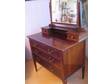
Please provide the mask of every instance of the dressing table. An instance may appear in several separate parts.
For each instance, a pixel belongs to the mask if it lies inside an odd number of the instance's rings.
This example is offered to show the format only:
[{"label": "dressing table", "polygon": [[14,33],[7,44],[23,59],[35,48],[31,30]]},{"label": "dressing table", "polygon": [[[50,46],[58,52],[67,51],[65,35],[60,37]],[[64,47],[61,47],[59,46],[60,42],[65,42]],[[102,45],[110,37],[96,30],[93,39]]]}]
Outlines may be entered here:
[{"label": "dressing table", "polygon": [[[29,36],[29,38],[32,54],[33,59],[35,67],[35,70],[38,71],[37,68],[36,62],[37,62],[62,80],[63,84],[67,84],[67,78],[70,76],[79,69],[82,68],[82,78],[84,78],[85,62],[85,48],[86,44],[85,42],[87,38],[87,31],[80,26],[80,16],[79,11],[80,5],[78,0],[51,0],[49,6],[50,8],[51,24],[45,27],[42,27],[42,32],[34,34]],[[73,8],[70,6],[74,6]],[[74,10],[75,8],[75,12]],[[57,12],[59,13],[56,13]]]}]

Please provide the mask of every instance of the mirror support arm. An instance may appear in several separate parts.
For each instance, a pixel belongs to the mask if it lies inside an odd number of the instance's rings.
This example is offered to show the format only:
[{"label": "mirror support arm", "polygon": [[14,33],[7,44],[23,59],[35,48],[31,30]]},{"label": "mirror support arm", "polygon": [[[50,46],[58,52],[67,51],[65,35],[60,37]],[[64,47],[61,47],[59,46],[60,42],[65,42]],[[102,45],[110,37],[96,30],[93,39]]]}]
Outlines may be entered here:
[{"label": "mirror support arm", "polygon": [[50,21],[51,23],[49,24],[52,24],[52,9],[51,0],[50,0],[49,5],[50,17]]},{"label": "mirror support arm", "polygon": [[77,3],[78,7],[77,5],[78,9],[77,7],[78,11],[77,9],[78,14],[77,21],[78,27],[81,28],[81,23],[80,18],[81,20],[80,15],[80,0],[78,0]]}]

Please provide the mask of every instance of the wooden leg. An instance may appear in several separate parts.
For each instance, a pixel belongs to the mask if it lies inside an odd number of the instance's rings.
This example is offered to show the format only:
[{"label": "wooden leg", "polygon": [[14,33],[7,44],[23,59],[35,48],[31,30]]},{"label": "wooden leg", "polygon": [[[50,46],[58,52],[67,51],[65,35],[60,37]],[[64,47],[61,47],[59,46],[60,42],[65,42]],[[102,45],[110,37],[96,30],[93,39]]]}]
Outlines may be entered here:
[{"label": "wooden leg", "polygon": [[63,84],[67,84],[67,80],[65,80],[67,79],[63,80]]},{"label": "wooden leg", "polygon": [[36,72],[37,72],[37,67],[35,57],[33,57],[33,60]]},{"label": "wooden leg", "polygon": [[85,67],[85,65],[83,65],[82,68],[82,79],[84,79]]}]

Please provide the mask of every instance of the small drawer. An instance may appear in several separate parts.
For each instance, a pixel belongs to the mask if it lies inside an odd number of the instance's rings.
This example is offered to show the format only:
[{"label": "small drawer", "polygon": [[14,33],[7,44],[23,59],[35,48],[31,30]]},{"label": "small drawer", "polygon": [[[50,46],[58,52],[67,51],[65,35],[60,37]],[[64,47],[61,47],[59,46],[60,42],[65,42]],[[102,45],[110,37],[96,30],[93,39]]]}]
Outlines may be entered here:
[{"label": "small drawer", "polygon": [[73,32],[67,32],[67,40],[71,41],[75,41],[75,42],[79,40],[79,33]]}]

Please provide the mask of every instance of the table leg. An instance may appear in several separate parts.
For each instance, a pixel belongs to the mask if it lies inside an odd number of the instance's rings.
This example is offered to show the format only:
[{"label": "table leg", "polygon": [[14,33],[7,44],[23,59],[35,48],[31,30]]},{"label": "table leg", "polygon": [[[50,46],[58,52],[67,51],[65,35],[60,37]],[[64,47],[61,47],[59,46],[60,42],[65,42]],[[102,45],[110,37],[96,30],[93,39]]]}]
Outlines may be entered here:
[{"label": "table leg", "polygon": [[33,60],[36,72],[37,72],[37,67],[35,57],[33,57]]},{"label": "table leg", "polygon": [[85,65],[83,65],[82,68],[82,79],[84,79],[85,69]]},{"label": "table leg", "polygon": [[67,79],[63,80],[63,84],[67,84],[67,80],[65,80]]}]

